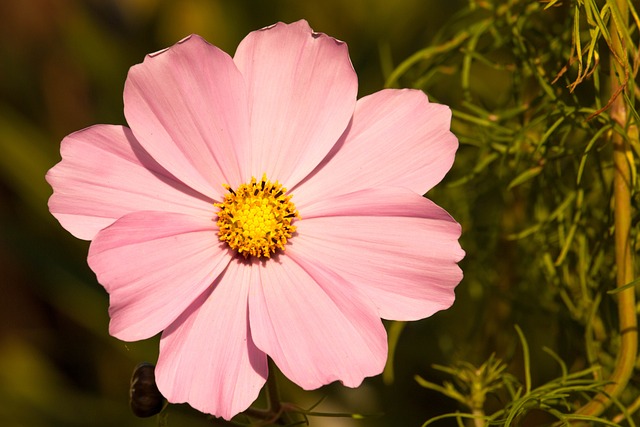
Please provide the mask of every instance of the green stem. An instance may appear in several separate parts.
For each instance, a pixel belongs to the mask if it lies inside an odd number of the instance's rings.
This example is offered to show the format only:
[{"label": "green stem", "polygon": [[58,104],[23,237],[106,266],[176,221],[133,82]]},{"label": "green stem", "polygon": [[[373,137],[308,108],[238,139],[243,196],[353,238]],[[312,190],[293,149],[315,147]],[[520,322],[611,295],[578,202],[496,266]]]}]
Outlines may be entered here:
[{"label": "green stem", "polygon": [[[617,271],[617,288],[623,287],[634,280],[633,255],[631,244],[631,198],[633,186],[631,168],[633,159],[628,140],[619,133],[613,130],[612,135],[614,170],[614,196],[615,252]],[[616,365],[603,392],[575,412],[581,415],[600,416],[622,392],[626,386],[633,371],[637,352],[637,321],[635,307],[635,288],[631,287],[617,293],[621,343]],[[622,43],[617,25],[627,25],[628,14],[627,0],[616,0],[619,15],[622,19],[618,22],[611,16],[610,21],[610,33],[612,37],[611,80],[611,94],[617,95],[611,106],[611,118],[632,137],[637,137],[637,125],[627,126],[627,112],[624,97],[620,92],[621,86],[625,84],[625,76],[628,75],[629,66],[626,60],[627,56]]]},{"label": "green stem", "polygon": [[278,371],[274,363],[271,359],[268,359],[269,369],[269,375],[267,379],[266,386],[267,409],[248,408],[243,414],[262,421],[259,425],[286,425],[290,423],[289,416],[286,410],[287,409],[286,404],[283,404],[280,399],[280,394],[277,381],[277,373]]},{"label": "green stem", "polygon": [[486,415],[483,408],[474,408],[472,409],[472,413],[474,416],[473,422],[474,427],[485,427],[486,425],[486,420],[485,422]]},{"label": "green stem", "polygon": [[277,369],[274,362],[270,358],[268,359],[269,369],[269,376],[266,383],[267,389],[266,388],[267,393],[268,407],[270,411],[276,414],[280,413],[282,411],[282,407],[280,399],[280,394],[277,382]]}]

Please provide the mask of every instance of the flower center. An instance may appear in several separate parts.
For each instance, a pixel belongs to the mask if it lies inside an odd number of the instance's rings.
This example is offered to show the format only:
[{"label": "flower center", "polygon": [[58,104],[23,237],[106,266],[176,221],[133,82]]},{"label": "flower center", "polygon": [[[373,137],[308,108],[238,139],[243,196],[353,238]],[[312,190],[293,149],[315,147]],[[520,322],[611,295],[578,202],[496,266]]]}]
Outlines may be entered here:
[{"label": "flower center", "polygon": [[286,194],[286,190],[277,181],[273,183],[267,180],[265,174],[259,182],[254,176],[249,183],[240,185],[235,191],[225,184],[224,186],[229,192],[222,203],[214,204],[219,208],[217,224],[219,228],[219,240],[228,243],[230,248],[241,254],[246,258],[249,256],[270,258],[273,253],[278,249],[284,250],[287,240],[297,228],[292,225],[292,221],[299,216],[294,204],[290,200],[292,196]]}]

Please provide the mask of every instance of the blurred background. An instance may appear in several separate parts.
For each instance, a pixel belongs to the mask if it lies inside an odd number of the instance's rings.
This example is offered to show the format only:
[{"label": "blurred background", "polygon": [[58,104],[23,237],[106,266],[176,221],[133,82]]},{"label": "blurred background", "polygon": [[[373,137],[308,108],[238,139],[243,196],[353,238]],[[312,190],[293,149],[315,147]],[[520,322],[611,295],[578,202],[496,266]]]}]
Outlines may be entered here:
[{"label": "blurred background", "polygon": [[[464,360],[479,366],[493,353],[507,364],[511,376],[522,379],[527,370],[514,324],[520,324],[529,343],[534,386],[561,374],[563,366],[542,349],[547,346],[575,372],[597,361],[610,366],[615,358],[615,302],[605,294],[614,282],[611,249],[611,176],[610,151],[602,140],[609,118],[585,122],[586,115],[607,102],[604,88],[590,83],[571,93],[567,88],[581,73],[570,69],[552,84],[554,77],[567,65],[572,54],[573,9],[565,5],[544,11],[542,3],[521,1],[495,2],[452,0],[249,1],[245,0],[27,0],[0,2],[0,424],[9,427],[69,426],[155,426],[159,420],[134,418],[128,406],[130,374],[137,363],[157,360],[157,338],[135,343],[124,343],[108,336],[108,296],[86,264],[88,242],[79,241],[63,230],[47,210],[47,200],[52,191],[43,178],[47,170],[60,160],[59,145],[64,135],[96,123],[124,124],[122,91],[128,68],[143,60],[144,55],[171,45],[194,32],[231,54],[248,32],[279,21],[291,22],[305,17],[314,29],[347,42],[359,80],[359,97],[389,86],[423,88],[433,100],[453,106],[455,131],[462,144],[453,171],[429,196],[462,222],[465,278],[458,289],[455,307],[428,319],[405,325],[399,337],[391,370],[353,390],[334,385],[308,393],[283,380],[284,398],[307,408],[324,397],[317,411],[376,414],[364,420],[311,418],[311,426],[419,426],[430,417],[460,408],[455,401],[417,384],[415,374],[439,384],[450,376],[432,367]],[[168,426],[213,426],[215,421],[183,404],[168,408]],[[584,344],[594,324],[604,332],[596,338],[597,350]],[[522,425],[543,425],[551,420],[534,413],[522,420]],[[401,326],[388,324],[395,337]],[[488,406],[499,407],[503,402],[498,397]],[[457,425],[446,420],[438,425]]]}]

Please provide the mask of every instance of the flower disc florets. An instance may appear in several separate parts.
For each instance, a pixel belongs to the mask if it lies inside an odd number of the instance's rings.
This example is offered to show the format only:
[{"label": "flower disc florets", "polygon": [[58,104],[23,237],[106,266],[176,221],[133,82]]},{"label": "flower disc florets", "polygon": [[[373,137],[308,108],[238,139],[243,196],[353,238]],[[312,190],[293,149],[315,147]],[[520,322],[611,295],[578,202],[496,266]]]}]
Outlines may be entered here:
[{"label": "flower disc florets", "polygon": [[253,176],[250,183],[240,185],[235,191],[227,185],[224,186],[229,192],[222,203],[216,203],[215,206],[220,208],[218,215],[219,239],[227,243],[230,248],[241,254],[246,258],[249,256],[270,258],[273,253],[278,249],[284,250],[287,241],[295,231],[296,227],[292,225],[292,221],[299,216],[294,204],[290,200],[292,196],[286,194],[286,188],[277,182],[271,183],[264,174],[259,182]]}]

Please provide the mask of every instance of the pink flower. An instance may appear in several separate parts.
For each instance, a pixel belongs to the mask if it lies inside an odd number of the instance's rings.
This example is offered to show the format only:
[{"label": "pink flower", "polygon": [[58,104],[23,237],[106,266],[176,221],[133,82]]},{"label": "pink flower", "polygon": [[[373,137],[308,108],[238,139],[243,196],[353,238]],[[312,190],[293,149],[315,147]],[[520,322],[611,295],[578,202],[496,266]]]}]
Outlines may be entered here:
[{"label": "pink flower", "polygon": [[456,263],[465,255],[459,245],[460,226],[445,211],[421,195],[437,184],[451,167],[458,143],[449,129],[451,113],[447,106],[431,103],[417,90],[383,90],[356,101],[357,80],[344,43],[311,30],[306,20],[287,25],[280,23],[247,35],[233,58],[195,34],[169,48],[149,56],[129,71],[124,91],[124,112],[129,126],[97,125],[66,136],[61,145],[62,161],[46,174],[54,192],[49,201],[50,211],[73,236],[91,241],[88,263],[110,296],[110,334],[125,341],[144,340],[162,331],[156,374],[159,389],[171,403],[187,402],[197,409],[228,419],[247,408],[256,398],[267,377],[268,355],[288,378],[307,390],[338,380],[351,388],[382,371],[387,353],[386,334],[381,319],[418,320],[450,306],[462,274]]}]

